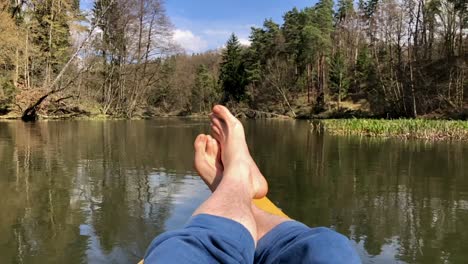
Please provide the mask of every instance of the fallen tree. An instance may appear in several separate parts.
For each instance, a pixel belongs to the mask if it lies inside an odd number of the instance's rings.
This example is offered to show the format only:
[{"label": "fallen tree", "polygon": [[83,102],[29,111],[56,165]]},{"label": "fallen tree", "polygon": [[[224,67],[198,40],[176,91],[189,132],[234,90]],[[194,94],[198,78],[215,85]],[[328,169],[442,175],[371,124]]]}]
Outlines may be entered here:
[{"label": "fallen tree", "polygon": [[[37,120],[38,118],[37,112],[43,102],[50,96],[57,93],[65,90],[74,80],[77,76],[71,80],[64,86],[58,86],[59,82],[62,78],[64,74],[69,67],[88,42],[97,26],[100,23],[93,23],[86,37],[81,43],[73,54],[61,70],[49,87],[49,91],[43,95],[36,101],[28,107],[26,109],[22,114],[21,119],[26,122],[32,122]],[[103,11],[101,15],[98,19],[98,21],[102,20],[102,19],[109,9],[110,6],[112,6],[113,0],[111,0],[109,6]],[[81,71],[76,75],[80,75],[83,71]]]}]

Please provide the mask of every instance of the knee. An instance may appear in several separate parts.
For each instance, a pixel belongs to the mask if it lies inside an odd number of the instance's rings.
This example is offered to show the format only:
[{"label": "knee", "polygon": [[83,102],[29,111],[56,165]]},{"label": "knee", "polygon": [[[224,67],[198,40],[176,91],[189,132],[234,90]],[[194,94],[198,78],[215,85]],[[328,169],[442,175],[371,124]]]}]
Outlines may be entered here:
[{"label": "knee", "polygon": [[307,249],[314,259],[320,260],[315,263],[361,263],[360,259],[354,247],[349,239],[345,236],[331,229],[323,227],[310,229],[313,234],[309,234],[303,243],[305,243]]}]

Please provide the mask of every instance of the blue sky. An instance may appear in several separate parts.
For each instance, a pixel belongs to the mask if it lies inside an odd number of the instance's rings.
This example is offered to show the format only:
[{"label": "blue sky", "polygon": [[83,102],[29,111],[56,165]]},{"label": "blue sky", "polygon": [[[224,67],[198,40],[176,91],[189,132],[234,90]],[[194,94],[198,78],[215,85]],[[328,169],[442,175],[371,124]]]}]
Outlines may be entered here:
[{"label": "blue sky", "polygon": [[[201,52],[211,49],[215,49],[223,46],[229,36],[232,32],[236,33],[240,39],[244,44],[248,44],[248,38],[251,26],[261,26],[265,18],[271,18],[278,23],[282,22],[282,15],[287,11],[295,7],[302,8],[313,5],[317,0],[165,0],[167,13],[175,27],[174,36],[174,40],[182,46],[188,53]],[[81,0],[83,9],[90,7],[93,0]]]}]

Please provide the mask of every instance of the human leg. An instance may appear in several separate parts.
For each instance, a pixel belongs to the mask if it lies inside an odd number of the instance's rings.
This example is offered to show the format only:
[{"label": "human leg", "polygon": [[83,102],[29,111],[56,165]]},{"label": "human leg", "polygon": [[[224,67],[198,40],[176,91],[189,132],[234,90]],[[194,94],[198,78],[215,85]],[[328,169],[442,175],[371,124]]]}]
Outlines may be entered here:
[{"label": "human leg", "polygon": [[[303,224],[285,217],[282,217],[268,213],[260,209],[252,203],[252,210],[257,226],[257,246],[255,252],[254,263],[360,263],[359,258],[347,238],[332,230],[327,228],[309,228]],[[217,156],[220,150],[215,140],[208,136],[199,136],[195,143],[195,168],[201,177],[212,191],[216,190],[217,184],[221,179],[223,174],[221,161]]]},{"label": "human leg", "polygon": [[297,221],[287,221],[276,226],[266,234],[258,241],[255,253],[254,262],[258,264],[279,263],[336,264],[340,263],[353,264],[358,264],[362,262],[348,238],[331,229],[323,227],[311,228]]},{"label": "human leg", "polygon": [[[360,259],[346,237],[328,228],[310,228],[298,222],[282,217],[270,214],[258,208],[252,203],[252,212],[256,222],[257,228],[257,245],[255,257],[255,263],[360,263]],[[197,138],[195,145],[195,167],[202,178],[212,191],[216,190],[218,183],[223,178],[222,162],[218,154],[221,150],[214,139],[208,136],[204,136]],[[256,166],[252,159],[250,166]]]},{"label": "human leg", "polygon": [[227,263],[248,263],[253,261],[257,232],[256,223],[252,213],[251,200],[255,197],[267,192],[266,181],[251,173],[248,151],[246,146],[242,146],[245,142],[243,129],[238,120],[224,113],[215,113],[219,121],[218,133],[217,138],[224,150],[221,156],[224,166],[224,173],[212,195],[194,212],[192,219],[184,229],[165,233],[156,238],[150,247],[145,258],[145,263],[214,263],[218,262]]},{"label": "human leg", "polygon": [[[221,150],[216,140],[209,136],[203,135],[199,135],[195,141],[194,145],[195,149],[194,166],[201,177],[210,189],[213,193],[217,188],[223,176],[223,167],[220,154]],[[252,202],[251,209],[256,223],[257,231],[256,241],[260,239],[267,233],[276,226],[287,221],[292,221],[288,218],[271,214],[259,208]],[[249,171],[260,173],[252,158],[249,166],[256,166]]]},{"label": "human leg", "polygon": [[209,214],[224,217],[240,223],[247,228],[255,239],[257,236],[256,223],[252,213],[251,200],[255,197],[260,197],[265,195],[267,191],[267,185],[266,181],[261,174],[252,169],[253,160],[249,153],[242,124],[225,107],[219,106],[215,106],[211,116],[213,124],[212,123],[213,134],[222,149],[220,156],[224,169],[223,176],[219,182],[211,197],[196,210],[194,215],[203,214]]}]

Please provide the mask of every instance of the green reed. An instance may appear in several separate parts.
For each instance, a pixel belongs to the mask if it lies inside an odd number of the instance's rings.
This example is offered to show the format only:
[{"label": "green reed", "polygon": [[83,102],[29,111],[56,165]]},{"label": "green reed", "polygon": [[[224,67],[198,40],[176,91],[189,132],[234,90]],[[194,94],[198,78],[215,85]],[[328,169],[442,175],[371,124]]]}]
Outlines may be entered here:
[{"label": "green reed", "polygon": [[378,137],[395,137],[408,139],[412,138],[434,140],[468,140],[468,121],[429,120],[425,119],[406,119],[388,120],[366,119],[330,119],[330,120],[322,120],[324,129],[333,134],[348,135],[358,135]]}]

